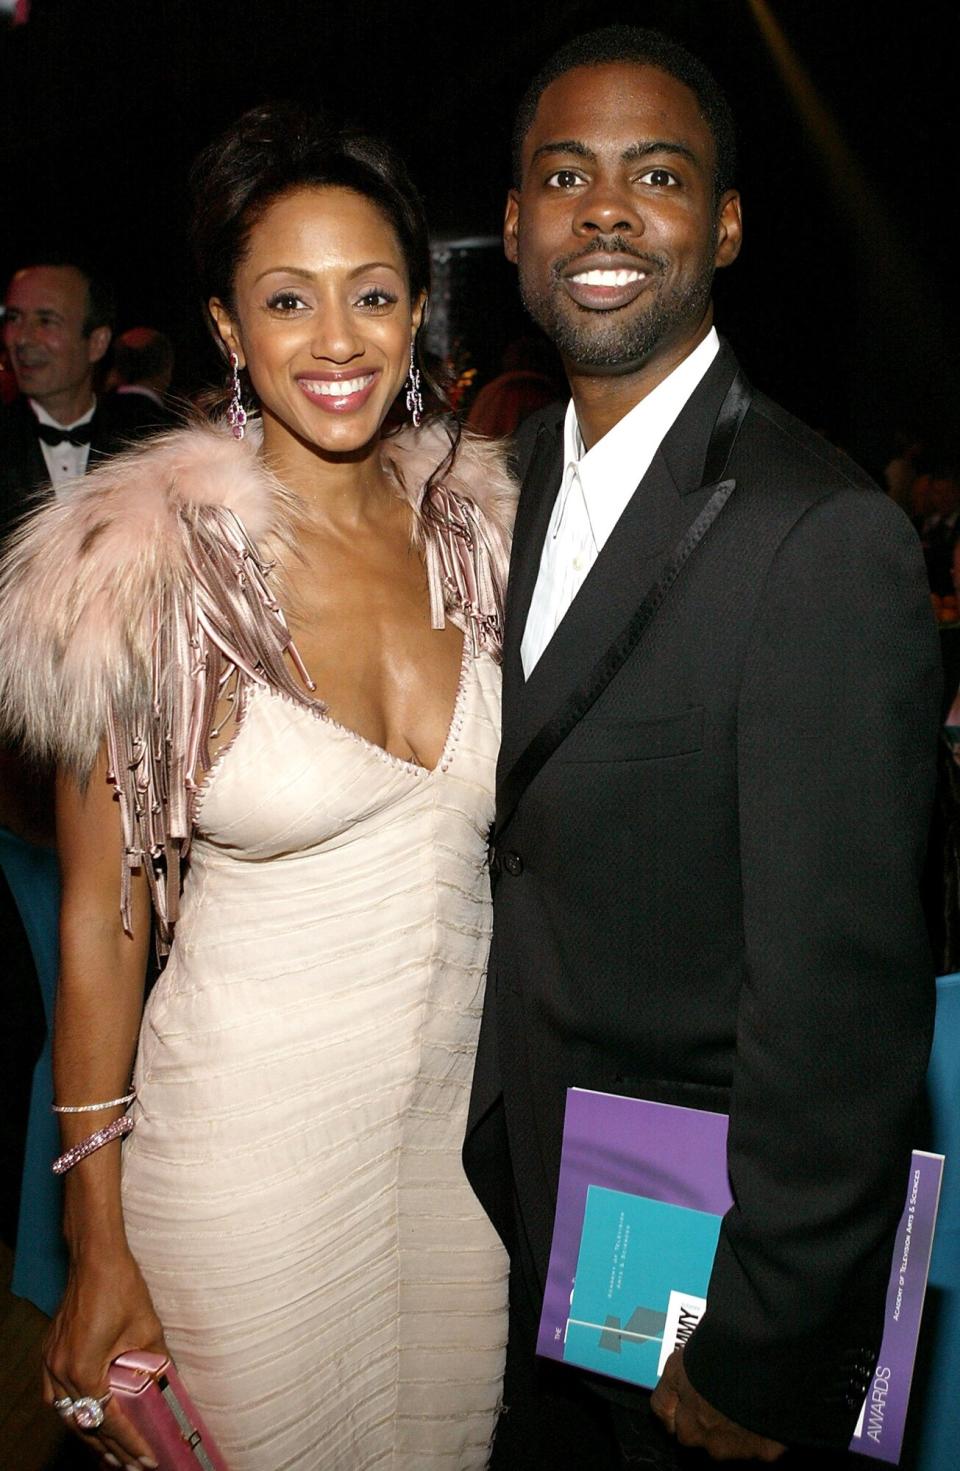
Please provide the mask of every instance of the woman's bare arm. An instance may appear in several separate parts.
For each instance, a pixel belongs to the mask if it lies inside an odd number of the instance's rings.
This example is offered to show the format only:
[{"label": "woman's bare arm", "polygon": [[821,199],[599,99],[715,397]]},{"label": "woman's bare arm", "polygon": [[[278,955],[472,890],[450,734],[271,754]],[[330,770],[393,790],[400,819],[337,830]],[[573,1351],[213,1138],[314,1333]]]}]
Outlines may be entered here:
[{"label": "woman's bare arm", "polygon": [[[133,936],[124,933],[120,915],[120,868],[122,839],[118,806],[106,778],[106,761],[102,757],[83,792],[70,777],[58,776],[56,798],[58,847],[61,867],[60,972],[55,1015],[54,1074],[57,1103],[77,1105],[123,1096],[128,1090],[140,1021],[150,926],[149,897],[143,873],[133,874]],[[65,1233],[73,1255],[124,1241],[119,1204],[119,1145],[103,1147],[65,1176]],[[64,1149],[122,1114],[123,1107],[100,1113],[59,1115]]]},{"label": "woman's bare arm", "polygon": [[[62,774],[57,781],[57,833],[62,875],[61,962],[55,1021],[54,1068],[56,1103],[74,1106],[120,1097],[128,1091],[141,1015],[150,921],[149,895],[143,873],[133,875],[133,935],[125,934],[120,917],[121,828],[118,807],[106,778],[106,761],[102,756],[86,789]],[[120,1143],[112,1142],[80,1162],[64,1176],[65,1196],[64,1228],[70,1255],[69,1287],[45,1343],[46,1399],[104,1394],[109,1361],[127,1348],[163,1348],[162,1332],[145,1285],[126,1243],[120,1203]],[[96,1445],[126,1464],[150,1462],[150,1448],[110,1403]],[[59,1115],[64,1149],[123,1114],[123,1106],[97,1112]]]}]

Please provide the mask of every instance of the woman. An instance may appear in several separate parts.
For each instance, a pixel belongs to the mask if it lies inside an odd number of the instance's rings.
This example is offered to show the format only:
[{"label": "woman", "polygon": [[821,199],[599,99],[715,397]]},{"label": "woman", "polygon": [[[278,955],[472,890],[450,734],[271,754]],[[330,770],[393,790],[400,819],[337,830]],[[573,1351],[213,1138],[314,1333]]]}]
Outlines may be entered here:
[{"label": "woman", "polygon": [[[484,1466],[496,1411],[504,1338],[505,1267],[501,1249],[462,1175],[459,1154],[481,998],[489,922],[484,862],[497,748],[499,635],[512,489],[498,455],[438,424],[382,437],[384,420],[402,390],[419,422],[416,344],[426,305],[428,257],[424,222],[405,172],[385,147],[352,135],[334,136],[295,109],[250,113],[197,162],[195,248],[212,318],[232,371],[231,426],[183,429],[100,470],[27,525],[4,570],[1,705],[10,723],[59,759],[58,823],[64,885],[56,1053],[56,1106],[72,1110],[125,1097],[139,1029],[129,1138],[103,1144],[65,1175],[71,1282],[46,1344],[47,1396],[69,1414],[77,1396],[103,1397],[109,1360],[127,1348],[168,1345],[230,1469]],[[96,1443],[114,1461],[150,1463],[151,1451],[108,1399]],[[170,958],[139,1022],[151,895]],[[65,1150],[124,1114],[123,1105],[61,1115]],[[249,380],[263,429],[245,423],[241,374]],[[181,898],[179,863],[190,848]]]}]

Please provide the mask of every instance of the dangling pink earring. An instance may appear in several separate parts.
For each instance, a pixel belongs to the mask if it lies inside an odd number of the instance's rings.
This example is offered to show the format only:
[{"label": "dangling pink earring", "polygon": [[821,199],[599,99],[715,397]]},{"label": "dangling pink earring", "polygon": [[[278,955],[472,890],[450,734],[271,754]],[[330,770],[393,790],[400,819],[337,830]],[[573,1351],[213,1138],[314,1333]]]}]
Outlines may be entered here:
[{"label": "dangling pink earring", "polygon": [[421,391],[421,375],[416,363],[415,354],[415,344],[411,340],[409,373],[407,379],[406,408],[411,414],[413,426],[419,428],[422,420],[423,410],[423,401]]},{"label": "dangling pink earring", "polygon": [[243,406],[239,370],[239,357],[234,351],[228,355],[232,374],[232,394],[227,412],[227,421],[230,426],[235,439],[240,440],[244,438],[247,415]]}]

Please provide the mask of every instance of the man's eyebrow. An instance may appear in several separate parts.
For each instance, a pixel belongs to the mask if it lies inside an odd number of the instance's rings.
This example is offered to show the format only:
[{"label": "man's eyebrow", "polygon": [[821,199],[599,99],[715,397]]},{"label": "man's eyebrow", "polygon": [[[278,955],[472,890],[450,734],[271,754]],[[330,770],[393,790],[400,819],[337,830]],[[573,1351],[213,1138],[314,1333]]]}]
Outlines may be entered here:
[{"label": "man's eyebrow", "polygon": [[699,160],[695,152],[686,145],[673,140],[657,139],[640,141],[626,149],[621,156],[623,162],[635,162],[654,154],[665,154],[682,157],[696,164]]},{"label": "man's eyebrow", "polygon": [[596,156],[582,141],[569,139],[545,142],[536,148],[531,158],[531,164],[543,157],[558,154],[571,155],[589,161],[594,161]]},{"label": "man's eyebrow", "polygon": [[[665,154],[682,157],[696,164],[699,160],[697,155],[689,146],[674,140],[664,139],[641,140],[625,149],[620,158],[624,162],[635,162],[654,154]],[[577,157],[589,162],[595,161],[597,155],[584,142],[574,139],[548,141],[538,146],[531,158],[531,164],[542,158],[558,154]]]}]

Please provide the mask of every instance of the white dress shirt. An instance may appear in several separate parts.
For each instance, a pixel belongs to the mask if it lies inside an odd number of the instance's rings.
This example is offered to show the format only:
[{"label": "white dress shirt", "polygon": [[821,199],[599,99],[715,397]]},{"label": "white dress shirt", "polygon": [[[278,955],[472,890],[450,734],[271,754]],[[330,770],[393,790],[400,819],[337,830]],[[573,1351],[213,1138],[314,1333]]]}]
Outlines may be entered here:
[{"label": "white dress shirt", "polygon": [[147,398],[158,407],[165,408],[164,400],[160,393],[145,384],[119,384],[114,391],[118,396],[131,395],[137,395]]},{"label": "white dress shirt", "polygon": [[[49,445],[41,440],[40,445],[52,486],[55,491],[63,484],[85,474],[89,457],[90,444],[74,445],[65,440],[59,444]],[[54,419],[33,399],[29,399],[30,406],[40,422],[51,427],[72,430],[90,422],[96,410],[96,401],[86,413],[68,425],[61,425]]]},{"label": "white dress shirt", "polygon": [[712,328],[702,342],[659,384],[585,453],[572,399],[568,405],[564,425],[564,472],[547,531],[521,646],[521,657],[525,678],[529,676],[580,589],[601,550],[650,465],[662,441],[720,350],[716,330]]}]

